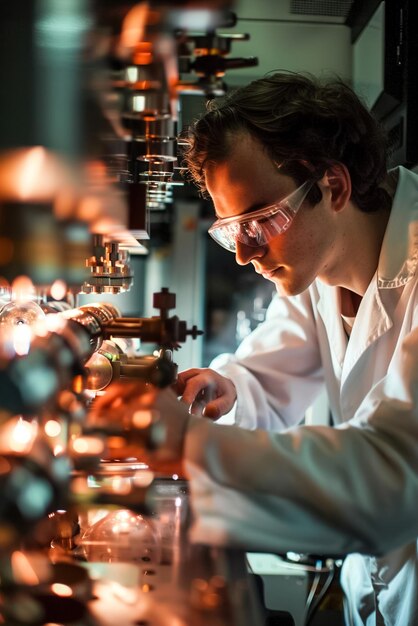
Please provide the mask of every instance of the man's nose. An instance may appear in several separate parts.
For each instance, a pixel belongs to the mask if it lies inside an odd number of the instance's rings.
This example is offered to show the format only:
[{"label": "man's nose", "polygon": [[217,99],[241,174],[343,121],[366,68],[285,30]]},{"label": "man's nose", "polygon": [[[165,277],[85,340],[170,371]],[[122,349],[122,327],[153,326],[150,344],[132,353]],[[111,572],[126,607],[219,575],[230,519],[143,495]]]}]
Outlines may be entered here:
[{"label": "man's nose", "polygon": [[266,250],[266,246],[249,246],[236,239],[236,250],[235,255],[237,264],[241,265],[245,265],[251,262],[255,258],[260,258],[264,256]]}]

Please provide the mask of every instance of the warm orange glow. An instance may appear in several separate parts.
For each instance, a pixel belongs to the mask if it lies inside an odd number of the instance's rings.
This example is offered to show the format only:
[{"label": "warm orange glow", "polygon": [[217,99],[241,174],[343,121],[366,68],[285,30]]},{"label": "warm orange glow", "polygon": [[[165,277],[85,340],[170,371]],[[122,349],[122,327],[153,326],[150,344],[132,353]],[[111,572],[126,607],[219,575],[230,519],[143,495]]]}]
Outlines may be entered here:
[{"label": "warm orange glow", "polygon": [[152,64],[154,59],[152,52],[146,52],[138,50],[139,51],[136,51],[133,57],[133,62],[137,65],[141,65],[143,66]]},{"label": "warm orange glow", "polygon": [[90,495],[91,491],[88,485],[87,481],[87,477],[77,477],[72,480],[71,485],[71,491],[75,494],[81,496],[86,495]]},{"label": "warm orange glow", "polygon": [[144,391],[141,395],[141,401],[145,404],[151,404],[154,402],[156,395],[156,390],[150,385],[146,384],[145,389],[146,387],[147,391]]},{"label": "warm orange glow", "polygon": [[122,49],[124,48],[129,50],[135,47],[137,43],[143,40],[145,28],[146,27],[149,10],[148,2],[141,2],[128,11],[123,21],[120,39],[120,45]]},{"label": "warm orange glow", "polygon": [[99,217],[102,211],[103,203],[98,197],[94,196],[86,196],[80,200],[77,208],[77,212],[78,218],[84,221],[89,222]]},{"label": "warm orange glow", "polygon": [[61,160],[41,146],[27,148],[19,149],[3,153],[0,158],[0,197],[14,201],[50,202],[66,188],[68,189],[74,186],[70,171]]},{"label": "warm orange glow", "polygon": [[29,150],[21,165],[19,187],[18,192],[22,200],[33,198],[36,189],[37,192],[39,188],[39,180],[45,172],[43,170],[45,169],[46,153],[45,149],[39,146]]},{"label": "warm orange glow", "polygon": [[37,434],[38,427],[35,421],[31,422],[25,421],[21,416],[16,416],[3,425],[0,430],[0,450],[4,452],[9,452],[11,451],[20,454],[28,454],[32,447]]},{"label": "warm orange glow", "polygon": [[90,184],[103,184],[107,179],[107,169],[105,163],[101,160],[97,159],[95,160],[90,160],[86,162],[84,167],[87,179]]},{"label": "warm orange glow", "polygon": [[14,551],[11,556],[11,564],[13,575],[14,580],[18,583],[22,583],[28,585],[37,585],[40,581],[38,576],[35,571],[30,562],[24,553],[20,551]]},{"label": "warm orange glow", "polygon": [[143,487],[147,487],[153,482],[154,478],[154,474],[151,470],[143,469],[136,472],[135,473],[133,478],[133,482],[135,486]]},{"label": "warm orange glow", "polygon": [[75,393],[82,393],[82,392],[84,388],[84,380],[82,375],[79,375],[74,377],[73,382],[73,389]]},{"label": "warm orange glow", "polygon": [[52,298],[56,300],[61,300],[65,298],[67,291],[67,286],[65,282],[61,280],[56,280],[52,285],[50,291]]},{"label": "warm orange glow", "polygon": [[13,280],[12,285],[12,300],[19,302],[25,302],[32,299],[36,297],[36,291],[32,281],[29,277],[25,276],[18,276]]},{"label": "warm orange glow", "polygon": [[109,233],[115,234],[118,229],[122,230],[126,228],[121,219],[121,221],[117,223],[111,218],[107,217],[98,217],[91,225],[91,229],[93,233],[104,235],[111,234]]},{"label": "warm orange glow", "polygon": [[107,444],[108,442],[108,447],[114,449],[122,448],[126,445],[126,441],[123,437],[111,436],[113,437],[108,437]]},{"label": "warm orange glow", "polygon": [[127,495],[131,492],[132,486],[129,478],[124,477],[120,476],[114,476],[111,480],[111,486],[112,492],[119,494]]},{"label": "warm orange glow", "polygon": [[54,213],[55,217],[59,220],[63,220],[68,219],[73,217],[75,212],[75,207],[78,200],[78,193],[74,190],[69,190],[61,189],[58,196],[55,198],[54,205]]},{"label": "warm orange glow", "polygon": [[152,423],[152,419],[153,415],[151,410],[138,410],[133,413],[132,420],[133,425],[137,428],[142,429],[148,427]]},{"label": "warm orange glow", "polygon": [[104,448],[104,444],[102,440],[96,437],[89,437],[78,437],[72,441],[72,446],[75,453],[82,455],[97,455],[103,452]]},{"label": "warm orange glow", "polygon": [[136,52],[138,52],[144,54],[150,54],[152,53],[153,45],[150,41],[142,41],[137,43],[136,48]]}]

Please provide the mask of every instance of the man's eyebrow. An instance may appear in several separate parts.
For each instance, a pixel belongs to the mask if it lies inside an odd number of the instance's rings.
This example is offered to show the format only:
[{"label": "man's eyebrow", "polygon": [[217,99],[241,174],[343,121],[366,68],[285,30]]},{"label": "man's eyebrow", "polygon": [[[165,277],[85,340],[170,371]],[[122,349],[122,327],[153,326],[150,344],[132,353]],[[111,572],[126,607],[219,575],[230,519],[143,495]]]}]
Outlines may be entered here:
[{"label": "man's eyebrow", "polygon": [[[239,214],[238,214],[234,217],[239,217],[248,213],[249,214],[263,208],[268,208],[266,207],[272,206],[277,203],[258,202],[260,203],[255,203],[247,208]],[[217,219],[221,219],[218,214],[217,214],[215,210],[215,215]]]}]

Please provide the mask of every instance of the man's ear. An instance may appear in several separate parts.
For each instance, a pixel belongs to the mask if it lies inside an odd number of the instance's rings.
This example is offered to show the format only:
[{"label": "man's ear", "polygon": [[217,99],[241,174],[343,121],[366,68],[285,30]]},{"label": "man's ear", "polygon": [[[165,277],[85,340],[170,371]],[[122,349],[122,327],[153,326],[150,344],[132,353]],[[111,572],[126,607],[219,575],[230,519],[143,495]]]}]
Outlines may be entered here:
[{"label": "man's ear", "polygon": [[327,169],[323,179],[325,184],[328,186],[331,192],[331,199],[332,205],[335,211],[341,211],[347,204],[351,197],[352,186],[351,185],[351,177],[347,168],[343,163],[335,163]]}]

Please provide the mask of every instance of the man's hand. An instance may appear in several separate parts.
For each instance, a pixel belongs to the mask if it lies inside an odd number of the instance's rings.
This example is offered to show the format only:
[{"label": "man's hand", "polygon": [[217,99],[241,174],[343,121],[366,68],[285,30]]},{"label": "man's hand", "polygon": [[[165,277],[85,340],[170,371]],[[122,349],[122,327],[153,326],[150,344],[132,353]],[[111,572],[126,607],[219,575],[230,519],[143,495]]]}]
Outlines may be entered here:
[{"label": "man's hand", "polygon": [[178,395],[182,396],[182,400],[186,405],[190,407],[190,413],[203,415],[212,419],[217,419],[223,415],[227,414],[233,407],[237,396],[235,387],[231,380],[210,369],[200,369],[194,368],[183,371],[178,375],[178,379],[174,387]]}]

